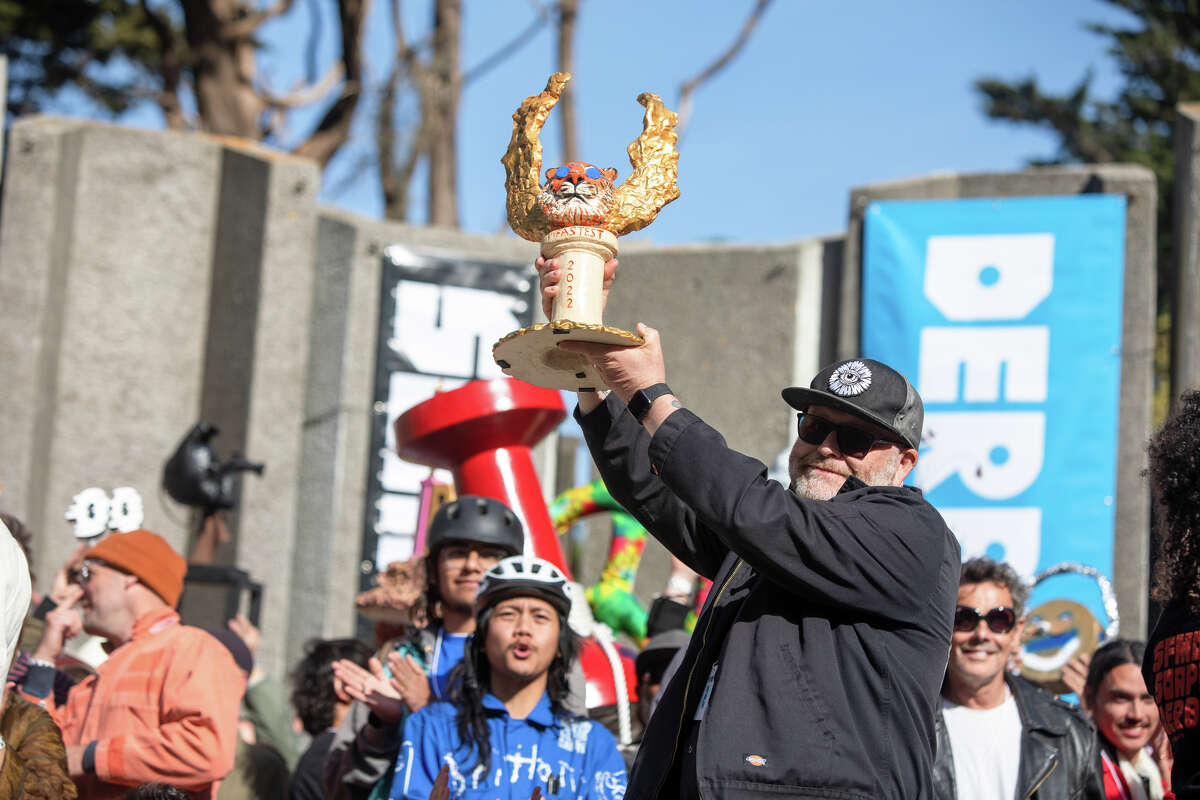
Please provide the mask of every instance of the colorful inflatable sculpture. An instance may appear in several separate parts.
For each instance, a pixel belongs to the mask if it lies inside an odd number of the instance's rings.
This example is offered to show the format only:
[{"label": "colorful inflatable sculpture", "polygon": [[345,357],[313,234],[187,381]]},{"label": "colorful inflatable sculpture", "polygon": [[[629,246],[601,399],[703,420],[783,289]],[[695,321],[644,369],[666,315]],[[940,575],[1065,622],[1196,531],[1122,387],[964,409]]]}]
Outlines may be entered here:
[{"label": "colorful inflatable sculpture", "polygon": [[613,536],[608,559],[598,583],[586,589],[586,597],[596,619],[615,631],[627,634],[641,645],[646,639],[647,611],[633,594],[633,585],[646,540],[646,530],[612,498],[601,479],[570,489],[558,495],[550,506],[551,517],[558,533],[563,535],[579,520],[596,513],[612,513]]}]

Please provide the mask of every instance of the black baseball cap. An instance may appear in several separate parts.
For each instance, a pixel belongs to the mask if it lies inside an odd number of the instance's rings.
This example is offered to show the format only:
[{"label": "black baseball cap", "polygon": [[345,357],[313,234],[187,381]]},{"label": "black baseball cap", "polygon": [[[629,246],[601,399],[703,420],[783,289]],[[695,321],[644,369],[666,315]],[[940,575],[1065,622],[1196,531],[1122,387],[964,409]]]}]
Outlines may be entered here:
[{"label": "black baseball cap", "polygon": [[814,378],[809,387],[791,387],[781,390],[782,398],[793,408],[804,412],[810,405],[821,405],[850,413],[873,423],[893,433],[915,450],[920,445],[923,422],[923,405],[919,395],[903,374],[880,362],[865,357],[840,361],[823,368]]}]

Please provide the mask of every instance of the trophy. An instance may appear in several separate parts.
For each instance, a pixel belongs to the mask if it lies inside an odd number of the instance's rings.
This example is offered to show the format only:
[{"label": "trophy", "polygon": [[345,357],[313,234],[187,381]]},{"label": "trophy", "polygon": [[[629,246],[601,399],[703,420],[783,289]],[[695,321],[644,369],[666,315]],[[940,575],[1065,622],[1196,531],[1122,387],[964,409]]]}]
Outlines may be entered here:
[{"label": "trophy", "polygon": [[513,116],[513,134],[502,162],[506,169],[507,214],[510,227],[521,237],[541,244],[541,256],[557,260],[561,274],[559,293],[554,301],[550,321],[514,331],[495,343],[492,356],[506,374],[545,388],[590,392],[605,385],[586,357],[558,349],[557,342],[571,340],[616,345],[641,345],[644,339],[631,332],[602,324],[603,265],[617,254],[617,236],[649,226],[663,206],[680,196],[677,185],[676,114],[668,110],[657,95],[646,91],[636,98],[645,108],[642,134],[627,148],[633,172],[620,186],[613,185],[618,171],[573,161],[545,171],[546,185],[540,185],[542,150],[538,135],[570,76],[566,73],[552,74],[543,93],[527,97]]}]

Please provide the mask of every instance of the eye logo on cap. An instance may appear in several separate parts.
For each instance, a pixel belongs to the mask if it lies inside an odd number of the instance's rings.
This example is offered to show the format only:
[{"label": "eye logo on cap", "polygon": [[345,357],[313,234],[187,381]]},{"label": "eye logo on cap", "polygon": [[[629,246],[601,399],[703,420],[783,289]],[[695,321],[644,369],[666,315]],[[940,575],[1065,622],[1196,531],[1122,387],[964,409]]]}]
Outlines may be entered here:
[{"label": "eye logo on cap", "polygon": [[869,368],[860,361],[855,360],[846,362],[835,368],[828,381],[830,390],[837,395],[843,397],[854,397],[864,392],[871,386],[872,374]]}]

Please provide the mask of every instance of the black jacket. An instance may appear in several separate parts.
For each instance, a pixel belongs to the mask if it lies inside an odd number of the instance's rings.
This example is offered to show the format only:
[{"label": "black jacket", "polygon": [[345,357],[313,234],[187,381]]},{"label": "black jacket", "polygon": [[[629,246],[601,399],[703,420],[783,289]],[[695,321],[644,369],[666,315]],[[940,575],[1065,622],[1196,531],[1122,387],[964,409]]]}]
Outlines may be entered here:
[{"label": "black jacket", "polygon": [[678,557],[714,582],[679,671],[662,692],[643,739],[626,794],[629,800],[678,797],[681,748],[713,664],[720,664],[705,714],[696,734],[696,781],[703,796],[729,798],[770,797],[917,800],[930,797],[935,712],[948,652],[960,565],[959,546],[941,518],[915,488],[869,487],[852,478],[833,501],[803,500],[768,478],[762,463],[729,449],[719,434],[685,409],[671,415],[651,440],[612,394],[604,404],[579,420],[610,493]]},{"label": "black jacket", "polygon": [[[1013,693],[1022,723],[1017,796],[1023,800],[1102,800],[1105,796],[1096,734],[1091,725],[1071,705],[1018,677],[1009,676],[1008,684]],[[970,800],[971,792],[957,792],[954,766],[949,737],[940,709],[937,715],[937,751],[934,768],[935,796],[938,800]]]},{"label": "black jacket", "polygon": [[[1186,677],[1200,659],[1200,615],[1189,610],[1185,599],[1180,598],[1172,601],[1164,608],[1145,647],[1142,670],[1146,685],[1154,697],[1174,756],[1170,785],[1178,800],[1200,800],[1200,729],[1196,724],[1196,711],[1200,703],[1200,685]],[[1176,678],[1181,669],[1184,679]]]}]

